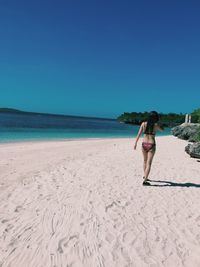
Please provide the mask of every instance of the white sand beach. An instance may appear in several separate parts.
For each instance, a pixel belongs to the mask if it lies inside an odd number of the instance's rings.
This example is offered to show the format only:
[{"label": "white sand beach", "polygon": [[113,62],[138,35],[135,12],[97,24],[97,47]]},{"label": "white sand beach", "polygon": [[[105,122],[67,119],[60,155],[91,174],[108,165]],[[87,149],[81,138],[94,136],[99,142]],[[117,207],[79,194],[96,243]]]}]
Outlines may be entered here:
[{"label": "white sand beach", "polygon": [[142,165],[141,140],[136,151],[133,150],[134,139],[106,139],[20,143],[0,145],[1,154],[0,163],[0,267],[146,267],[177,267],[181,266],[200,267],[200,162],[189,157],[184,151],[187,142],[169,136],[167,137],[157,137],[157,150],[150,175],[152,186],[142,186]]}]

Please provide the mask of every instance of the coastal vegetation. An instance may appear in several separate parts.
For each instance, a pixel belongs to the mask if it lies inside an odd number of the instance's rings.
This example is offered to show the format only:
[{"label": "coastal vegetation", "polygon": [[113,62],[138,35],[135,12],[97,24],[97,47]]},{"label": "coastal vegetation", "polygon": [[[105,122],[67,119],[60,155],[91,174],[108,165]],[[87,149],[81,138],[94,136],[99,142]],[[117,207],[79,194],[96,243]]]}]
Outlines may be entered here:
[{"label": "coastal vegetation", "polygon": [[195,123],[200,123],[200,108],[195,110],[194,110],[191,115],[192,115],[193,121]]},{"label": "coastal vegetation", "polygon": [[200,126],[197,131],[197,136],[196,141],[199,142],[200,142]]},{"label": "coastal vegetation", "polygon": [[[125,112],[116,119],[119,121],[125,123],[137,125],[142,124],[140,123],[146,120],[147,120],[149,113],[147,112],[135,112],[127,113],[129,112]],[[180,113],[180,114],[173,113],[163,114],[165,113],[160,113],[160,120],[161,124],[165,127],[173,127],[177,125],[182,124],[185,120],[185,114]]]},{"label": "coastal vegetation", "polygon": [[[117,119],[120,123],[121,122],[129,124],[140,125],[143,121],[147,120],[149,113],[147,112],[124,112],[124,113],[120,115]],[[181,124],[185,122],[185,114],[181,113],[177,114],[178,113],[170,113],[164,114],[166,113],[160,113],[160,123],[165,127],[173,127]],[[200,108],[195,110],[191,113],[192,117],[192,123],[200,123]]]}]

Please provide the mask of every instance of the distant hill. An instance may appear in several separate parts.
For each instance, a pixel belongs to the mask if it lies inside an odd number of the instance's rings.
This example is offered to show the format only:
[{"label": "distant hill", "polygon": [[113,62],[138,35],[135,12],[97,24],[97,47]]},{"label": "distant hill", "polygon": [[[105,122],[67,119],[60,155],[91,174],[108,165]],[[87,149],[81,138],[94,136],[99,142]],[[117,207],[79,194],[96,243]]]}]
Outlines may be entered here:
[{"label": "distant hill", "polygon": [[8,108],[0,108],[0,113],[23,113],[25,112],[16,109]]},{"label": "distant hill", "polygon": [[15,109],[11,108],[0,108],[0,113],[11,113],[16,114],[20,113],[24,115],[36,115],[51,116],[64,117],[77,118],[94,119],[99,120],[97,119],[102,120],[107,120],[114,121],[117,119],[106,118],[92,117],[82,116],[68,115],[56,114],[44,113],[32,112],[28,112]]}]

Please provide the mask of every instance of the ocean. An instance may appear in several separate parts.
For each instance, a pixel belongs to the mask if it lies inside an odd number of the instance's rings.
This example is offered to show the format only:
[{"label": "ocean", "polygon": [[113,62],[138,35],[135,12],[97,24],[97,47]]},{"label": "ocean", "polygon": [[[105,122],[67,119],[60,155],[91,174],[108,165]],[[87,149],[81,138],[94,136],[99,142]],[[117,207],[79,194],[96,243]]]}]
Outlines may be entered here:
[{"label": "ocean", "polygon": [[[121,138],[132,137],[136,136],[139,128],[139,126],[121,123],[116,120],[112,120],[95,118],[89,118],[70,116],[65,116],[41,114],[12,113],[5,113],[0,113],[0,143],[15,142],[27,141],[42,140],[56,140],[71,139],[94,138]],[[164,132],[157,134],[160,135],[170,135],[171,132],[170,128],[166,128]]]}]

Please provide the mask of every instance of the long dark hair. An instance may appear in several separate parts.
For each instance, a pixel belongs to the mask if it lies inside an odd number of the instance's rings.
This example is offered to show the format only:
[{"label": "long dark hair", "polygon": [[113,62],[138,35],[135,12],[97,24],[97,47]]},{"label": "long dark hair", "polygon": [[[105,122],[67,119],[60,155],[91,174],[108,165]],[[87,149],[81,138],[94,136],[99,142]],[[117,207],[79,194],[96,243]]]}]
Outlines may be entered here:
[{"label": "long dark hair", "polygon": [[159,120],[159,114],[155,111],[151,111],[147,120],[147,125],[145,131],[146,134],[152,134],[153,132],[154,127],[155,123],[157,123]]}]

